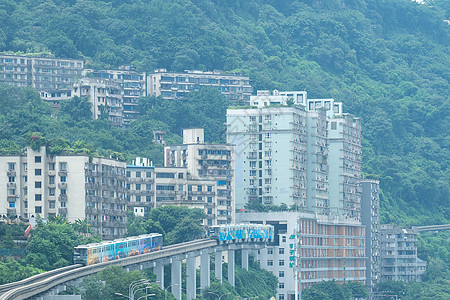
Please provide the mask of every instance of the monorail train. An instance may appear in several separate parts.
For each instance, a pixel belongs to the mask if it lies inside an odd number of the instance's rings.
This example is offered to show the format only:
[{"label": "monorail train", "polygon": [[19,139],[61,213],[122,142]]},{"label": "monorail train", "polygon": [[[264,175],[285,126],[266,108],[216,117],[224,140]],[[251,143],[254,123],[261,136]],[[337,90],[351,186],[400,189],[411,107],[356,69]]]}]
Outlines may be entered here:
[{"label": "monorail train", "polygon": [[148,253],[162,249],[163,239],[161,234],[153,233],[138,236],[119,239],[116,240],[77,246],[74,250],[74,263],[76,264],[89,265],[123,258]]},{"label": "monorail train", "polygon": [[274,238],[274,228],[272,225],[252,224],[235,224],[231,225],[210,226],[209,236],[217,239],[220,244],[250,241],[272,242]]}]

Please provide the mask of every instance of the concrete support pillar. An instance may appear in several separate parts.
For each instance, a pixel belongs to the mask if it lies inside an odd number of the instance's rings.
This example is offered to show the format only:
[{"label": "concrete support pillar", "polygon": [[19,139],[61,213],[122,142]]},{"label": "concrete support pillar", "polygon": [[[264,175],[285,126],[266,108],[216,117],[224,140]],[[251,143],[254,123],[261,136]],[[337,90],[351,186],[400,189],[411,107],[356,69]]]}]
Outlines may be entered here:
[{"label": "concrete support pillar", "polygon": [[228,250],[228,282],[231,284],[229,285],[235,286],[235,250],[230,250],[232,249]]},{"label": "concrete support pillar", "polygon": [[159,287],[163,289],[165,288],[164,283],[164,264],[161,262],[156,262],[156,266],[155,266],[153,271],[156,276],[156,282],[159,286]]},{"label": "concrete support pillar", "polygon": [[216,251],[215,254],[215,278],[218,279],[222,284],[222,251]]},{"label": "concrete support pillar", "polygon": [[202,290],[209,286],[210,284],[210,257],[208,252],[204,251],[201,253],[200,272],[200,287]]},{"label": "concrete support pillar", "polygon": [[181,300],[182,298],[182,290],[181,283],[182,285],[181,276],[182,267],[181,260],[177,258],[173,258],[172,260],[171,269],[171,291],[177,300]]},{"label": "concrete support pillar", "polygon": [[187,258],[186,265],[186,292],[187,300],[195,299],[196,297],[196,256],[190,256]]},{"label": "concrete support pillar", "polygon": [[249,264],[249,260],[248,262],[249,256],[249,250],[247,249],[242,249],[242,256],[241,254],[242,262],[241,260],[242,264],[242,268],[247,270],[248,272]]}]

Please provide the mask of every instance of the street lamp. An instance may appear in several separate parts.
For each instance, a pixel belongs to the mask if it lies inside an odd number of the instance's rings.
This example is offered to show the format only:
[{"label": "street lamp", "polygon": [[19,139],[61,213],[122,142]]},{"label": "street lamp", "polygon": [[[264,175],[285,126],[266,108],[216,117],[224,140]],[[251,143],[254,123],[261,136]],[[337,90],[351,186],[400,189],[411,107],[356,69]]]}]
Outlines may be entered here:
[{"label": "street lamp", "polygon": [[[165,296],[165,300],[167,300],[167,290],[172,286],[177,286],[180,284],[169,284],[168,286],[164,287],[163,286]],[[161,283],[160,281],[156,281],[156,283],[160,282]]]},{"label": "street lamp", "polygon": [[220,295],[216,293],[207,291],[209,292],[206,293],[212,294],[218,297],[219,300],[224,296],[231,294],[231,292],[230,292]]}]

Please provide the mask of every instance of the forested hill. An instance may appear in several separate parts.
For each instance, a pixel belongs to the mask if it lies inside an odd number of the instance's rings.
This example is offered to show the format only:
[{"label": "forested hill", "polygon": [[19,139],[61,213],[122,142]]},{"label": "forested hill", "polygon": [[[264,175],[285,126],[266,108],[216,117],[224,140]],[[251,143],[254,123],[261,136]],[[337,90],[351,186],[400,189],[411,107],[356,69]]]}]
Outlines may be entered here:
[{"label": "forested hill", "polygon": [[[381,179],[383,222],[427,224],[450,221],[449,194],[449,84],[450,57],[449,36],[450,2],[446,0],[426,1],[423,5],[410,0],[142,0],[16,0],[2,0],[0,4],[0,51],[35,52],[50,51],[59,57],[83,58],[93,67],[115,67],[121,64],[132,64],[142,71],[151,71],[156,68],[175,70],[191,69],[236,71],[250,76],[255,89],[306,90],[310,98],[333,98],[344,103],[344,110],[363,118],[363,170],[367,176]],[[124,145],[119,149],[112,140],[113,148],[135,154]],[[216,123],[223,124],[221,114]],[[146,121],[152,123],[148,114]]]}]

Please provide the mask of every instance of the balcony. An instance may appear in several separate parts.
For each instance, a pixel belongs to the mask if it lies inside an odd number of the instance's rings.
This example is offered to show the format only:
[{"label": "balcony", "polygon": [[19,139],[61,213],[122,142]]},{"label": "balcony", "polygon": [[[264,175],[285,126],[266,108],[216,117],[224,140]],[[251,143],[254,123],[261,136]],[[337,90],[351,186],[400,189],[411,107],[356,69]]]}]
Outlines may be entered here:
[{"label": "balcony", "polygon": [[63,215],[67,215],[68,210],[66,209],[68,208],[64,208],[60,207],[62,208],[58,208],[58,214]]},{"label": "balcony", "polygon": [[14,170],[9,170],[7,171],[7,175],[8,177],[12,176],[16,176],[16,171]]},{"label": "balcony", "polygon": [[7,185],[8,188],[15,188],[16,187],[16,183],[12,182],[8,182]]},{"label": "balcony", "polygon": [[7,208],[7,214],[10,215],[16,215],[17,213],[16,208]]},{"label": "balcony", "polygon": [[60,170],[58,173],[59,176],[67,176],[67,170]]},{"label": "balcony", "polygon": [[58,198],[59,201],[67,201],[67,199],[68,199],[66,194],[60,194]]},{"label": "balcony", "polygon": [[19,197],[16,195],[9,195],[7,196],[7,200],[8,202],[12,202],[17,201],[15,200]]},{"label": "balcony", "polygon": [[58,187],[61,189],[67,189],[67,183],[65,182],[60,182],[59,184],[58,182]]}]

